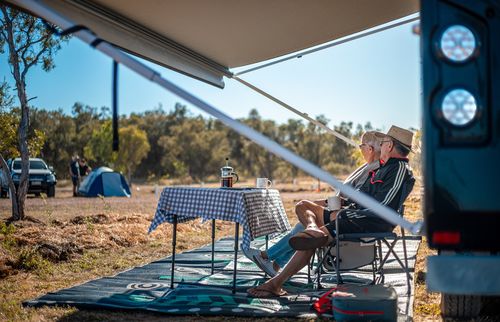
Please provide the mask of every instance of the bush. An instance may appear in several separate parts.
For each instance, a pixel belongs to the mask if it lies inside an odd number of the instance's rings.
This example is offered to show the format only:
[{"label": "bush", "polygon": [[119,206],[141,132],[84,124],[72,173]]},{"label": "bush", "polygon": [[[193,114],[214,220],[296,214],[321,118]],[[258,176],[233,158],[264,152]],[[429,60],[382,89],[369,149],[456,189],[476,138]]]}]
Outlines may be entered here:
[{"label": "bush", "polygon": [[342,177],[347,175],[353,170],[352,166],[347,165],[333,162],[331,162],[324,166],[324,170],[328,171],[331,174],[336,177]]},{"label": "bush", "polygon": [[8,225],[3,222],[0,222],[0,238],[2,246],[7,250],[10,250],[17,245],[17,241],[13,236],[16,230],[15,226],[11,224]]},{"label": "bush", "polygon": [[45,269],[49,267],[50,263],[39,254],[35,249],[31,248],[22,248],[19,252],[18,256],[14,264],[14,268],[28,270]]}]

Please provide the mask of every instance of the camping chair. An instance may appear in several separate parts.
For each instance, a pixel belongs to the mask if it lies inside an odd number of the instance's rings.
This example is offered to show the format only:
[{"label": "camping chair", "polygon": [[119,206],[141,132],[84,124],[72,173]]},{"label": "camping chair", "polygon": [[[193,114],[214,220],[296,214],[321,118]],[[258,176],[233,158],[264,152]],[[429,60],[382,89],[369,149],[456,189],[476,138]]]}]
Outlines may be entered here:
[{"label": "camping chair", "polygon": [[[311,270],[317,256],[317,264],[314,272],[314,282],[319,290],[321,287],[321,272],[328,273],[335,272],[337,284],[343,284],[341,273],[343,271],[354,271],[371,264],[372,276],[372,280],[371,284],[380,284],[384,283],[384,267],[391,253],[395,259],[404,271],[406,275],[407,285],[407,293],[410,294],[411,290],[410,280],[412,280],[409,270],[404,229],[400,228],[400,234],[393,232],[355,233],[340,233],[338,221],[341,219],[342,213],[339,213],[336,222],[336,229],[337,235],[333,243],[317,250],[308,267],[308,278],[311,283]],[[404,202],[413,188],[416,179],[412,178],[404,183],[399,205],[398,212],[402,217],[404,214]],[[402,241],[404,259],[404,263],[394,250],[398,240]],[[382,245],[386,245],[387,249],[384,254]]]}]

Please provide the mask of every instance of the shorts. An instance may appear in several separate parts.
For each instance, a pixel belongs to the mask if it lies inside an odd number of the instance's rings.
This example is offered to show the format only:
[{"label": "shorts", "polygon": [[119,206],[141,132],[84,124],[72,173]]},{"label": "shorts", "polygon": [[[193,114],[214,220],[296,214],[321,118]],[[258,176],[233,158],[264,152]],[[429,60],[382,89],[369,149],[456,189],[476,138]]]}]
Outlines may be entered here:
[{"label": "shorts", "polygon": [[79,180],[78,176],[73,176],[71,177],[73,185],[73,186],[77,186],[79,184]]},{"label": "shorts", "polygon": [[395,226],[374,214],[370,210],[364,209],[343,209],[338,213],[338,217],[335,221],[330,221],[330,215],[332,211],[325,209],[323,214],[325,222],[325,226],[332,237],[336,237],[336,221],[338,221],[339,227],[339,231],[342,233],[358,233],[391,232]]}]

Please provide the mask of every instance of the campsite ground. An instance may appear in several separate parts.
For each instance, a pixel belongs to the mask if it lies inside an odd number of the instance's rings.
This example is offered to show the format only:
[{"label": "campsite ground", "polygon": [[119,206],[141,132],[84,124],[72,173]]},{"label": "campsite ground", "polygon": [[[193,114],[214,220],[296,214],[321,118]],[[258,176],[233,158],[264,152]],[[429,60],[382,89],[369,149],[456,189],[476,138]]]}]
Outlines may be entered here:
[{"label": "campsite ground", "polygon": [[[109,275],[165,257],[171,253],[171,226],[167,224],[162,225],[150,235],[146,233],[154,214],[158,198],[153,185],[135,185],[132,198],[72,198],[69,183],[61,182],[57,185],[56,199],[28,198],[26,212],[33,220],[18,222],[9,227],[4,223],[10,214],[10,199],[0,199],[0,320],[16,321],[25,320],[37,321],[58,320],[156,320],[165,319],[164,315],[149,313],[78,310],[70,307],[56,308],[22,308],[22,301],[103,276]],[[419,249],[416,267],[414,317],[415,321],[439,320],[439,294],[427,294],[425,287],[425,257],[431,252],[423,241]],[[329,192],[325,183],[319,193],[314,185],[315,181],[304,178],[295,183],[285,183],[277,184],[291,223],[295,223],[293,204],[302,199],[324,198]],[[181,251],[210,243],[209,223],[195,221],[188,224],[180,224],[178,228],[178,250]],[[406,215],[411,221],[421,218],[420,203],[421,189],[416,187],[407,202]],[[217,226],[217,237],[232,235],[234,225],[218,221]],[[208,320],[235,320],[230,318],[215,317]],[[177,318],[175,320],[193,320],[193,317]],[[251,181],[241,184],[251,186]],[[255,319],[236,318],[243,321]]]}]

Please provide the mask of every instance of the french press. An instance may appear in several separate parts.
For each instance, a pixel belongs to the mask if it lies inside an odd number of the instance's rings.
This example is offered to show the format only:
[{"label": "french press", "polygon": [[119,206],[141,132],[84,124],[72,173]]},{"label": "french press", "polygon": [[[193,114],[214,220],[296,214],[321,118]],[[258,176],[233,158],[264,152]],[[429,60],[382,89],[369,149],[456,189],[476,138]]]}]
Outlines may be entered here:
[{"label": "french press", "polygon": [[[228,158],[226,158],[226,164],[225,166],[221,168],[221,187],[232,187],[234,183],[238,182],[239,178],[237,174],[232,167],[230,167],[228,163],[229,163]],[[235,179],[233,182],[233,177],[235,177]]]}]

